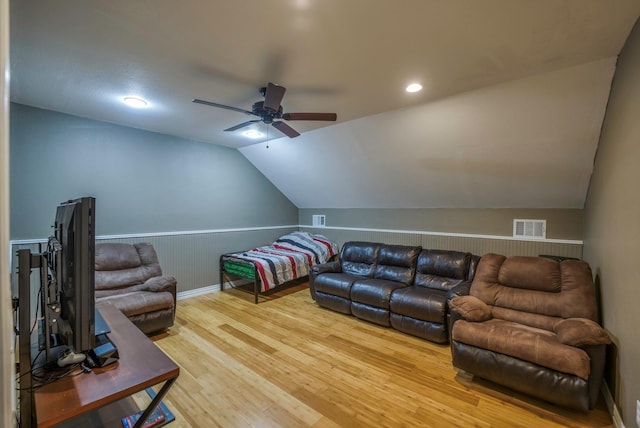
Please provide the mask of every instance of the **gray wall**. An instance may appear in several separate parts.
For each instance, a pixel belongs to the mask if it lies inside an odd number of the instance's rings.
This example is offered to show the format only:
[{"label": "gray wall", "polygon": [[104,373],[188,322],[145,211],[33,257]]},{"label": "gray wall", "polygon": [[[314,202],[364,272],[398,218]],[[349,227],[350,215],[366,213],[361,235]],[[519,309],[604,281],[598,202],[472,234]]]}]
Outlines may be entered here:
[{"label": "gray wall", "polygon": [[312,214],[325,214],[327,226],[354,227],[385,229],[416,230],[449,233],[459,233],[487,235],[512,236],[513,219],[547,219],[547,238],[577,240],[582,240],[582,227],[583,223],[582,210],[574,209],[299,209],[299,225],[310,225]]},{"label": "gray wall", "polygon": [[[312,225],[312,214],[326,214],[327,229],[309,229],[327,236],[340,244],[350,240],[374,241],[407,245],[420,245],[426,248],[432,248],[467,251],[480,255],[492,252],[507,255],[523,255],[536,256],[542,254],[582,258],[582,234],[583,214],[582,210],[568,209],[299,209],[299,224],[304,225]],[[547,239],[566,240],[570,242],[512,240],[513,221],[515,219],[547,219]],[[455,236],[455,234],[478,235],[487,235],[490,237],[464,236]],[[340,228],[360,228],[373,230],[345,230]],[[493,236],[504,237],[507,239],[497,239]]]},{"label": "gray wall", "polygon": [[[127,242],[151,241],[156,248],[165,274],[178,278],[178,291],[182,292],[218,284],[218,259],[221,254],[267,244],[283,234],[296,229],[282,226],[297,225],[298,209],[236,150],[228,148],[106,123],[11,103],[11,240],[43,239],[50,235],[57,205],[64,200],[87,195],[96,197],[96,235],[139,235],[116,240]],[[38,248],[27,243],[13,246],[13,252],[20,248]]]},{"label": "gray wall", "polygon": [[591,265],[599,285],[602,298],[602,308],[601,315],[604,327],[610,332],[615,344],[610,350],[605,379],[617,405],[621,408],[624,424],[628,427],[635,426],[636,400],[640,400],[640,341],[637,336],[640,325],[640,262],[640,193],[637,186],[640,181],[640,73],[640,24],[636,23],[619,57],[585,207],[584,257]]},{"label": "gray wall", "polygon": [[297,224],[297,208],[250,163],[236,150],[224,147],[87,119],[11,103],[11,239],[43,238],[50,234],[56,206],[62,201],[82,196],[96,196],[97,235],[197,230]]}]

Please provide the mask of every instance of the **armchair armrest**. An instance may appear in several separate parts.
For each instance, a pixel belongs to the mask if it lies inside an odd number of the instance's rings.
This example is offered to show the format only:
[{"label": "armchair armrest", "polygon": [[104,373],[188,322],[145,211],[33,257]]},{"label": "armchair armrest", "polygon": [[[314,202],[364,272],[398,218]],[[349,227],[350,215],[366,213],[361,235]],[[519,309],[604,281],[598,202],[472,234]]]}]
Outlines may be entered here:
[{"label": "armchair armrest", "polygon": [[564,344],[577,347],[596,345],[608,344],[612,342],[605,330],[598,324],[591,320],[583,318],[571,318],[562,320],[555,324],[554,329],[559,341]]},{"label": "armchair armrest", "polygon": [[176,295],[177,281],[174,277],[170,276],[151,277],[137,288],[141,291],[160,292],[169,292],[172,294],[174,301],[174,305],[176,300]]},{"label": "armchair armrest", "polygon": [[451,299],[450,306],[451,311],[460,315],[465,321],[478,322],[486,321],[492,318],[491,307],[479,299],[473,296],[456,296]]}]

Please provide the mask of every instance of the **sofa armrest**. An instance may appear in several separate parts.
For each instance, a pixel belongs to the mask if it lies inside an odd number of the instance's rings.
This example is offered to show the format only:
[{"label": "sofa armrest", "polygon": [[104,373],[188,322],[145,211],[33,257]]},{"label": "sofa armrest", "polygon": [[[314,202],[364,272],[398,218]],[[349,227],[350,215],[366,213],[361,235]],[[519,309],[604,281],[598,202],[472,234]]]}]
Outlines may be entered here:
[{"label": "sofa armrest", "polygon": [[341,273],[341,265],[339,260],[335,260],[330,262],[322,264],[314,265],[311,269],[311,274],[316,275],[316,276],[323,273]]},{"label": "sofa armrest", "polygon": [[579,347],[598,345],[605,345],[611,343],[609,336],[601,326],[594,321],[583,318],[571,318],[562,320],[555,324],[554,329],[558,339],[561,343],[572,346]]},{"label": "sofa armrest", "polygon": [[315,265],[311,267],[309,275],[309,287],[311,296],[315,301],[315,278],[319,275],[325,273],[339,273],[342,271],[341,266],[339,259],[327,263]]}]

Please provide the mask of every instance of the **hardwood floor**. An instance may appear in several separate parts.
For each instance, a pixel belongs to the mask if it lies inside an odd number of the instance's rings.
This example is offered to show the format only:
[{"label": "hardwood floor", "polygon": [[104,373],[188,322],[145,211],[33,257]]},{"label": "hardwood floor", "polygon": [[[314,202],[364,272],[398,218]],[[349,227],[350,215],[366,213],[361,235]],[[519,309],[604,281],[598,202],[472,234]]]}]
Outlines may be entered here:
[{"label": "hardwood floor", "polygon": [[573,412],[517,394],[503,388],[458,372],[452,367],[449,347],[435,344],[319,307],[311,299],[306,283],[271,296],[257,305],[253,304],[253,296],[237,290],[227,290],[179,301],[175,326],[167,332],[152,339],[181,366],[181,375],[164,400],[176,415],[173,427],[345,427],[368,426],[409,427],[605,427],[612,426],[611,419],[601,399],[596,409],[588,413]]}]

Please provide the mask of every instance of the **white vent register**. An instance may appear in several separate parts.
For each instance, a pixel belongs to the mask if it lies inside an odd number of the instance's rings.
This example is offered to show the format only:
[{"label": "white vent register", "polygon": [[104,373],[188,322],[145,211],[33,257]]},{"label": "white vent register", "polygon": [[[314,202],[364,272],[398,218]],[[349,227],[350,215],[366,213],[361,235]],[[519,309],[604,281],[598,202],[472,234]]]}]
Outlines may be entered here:
[{"label": "white vent register", "polygon": [[521,238],[526,239],[546,239],[546,220],[518,219],[513,219],[513,237]]},{"label": "white vent register", "polygon": [[312,226],[317,227],[324,227],[326,226],[326,222],[325,215],[312,215]]}]

